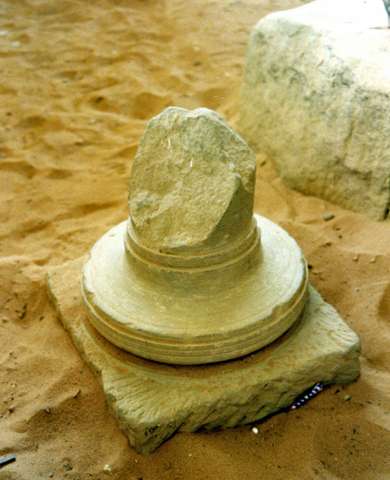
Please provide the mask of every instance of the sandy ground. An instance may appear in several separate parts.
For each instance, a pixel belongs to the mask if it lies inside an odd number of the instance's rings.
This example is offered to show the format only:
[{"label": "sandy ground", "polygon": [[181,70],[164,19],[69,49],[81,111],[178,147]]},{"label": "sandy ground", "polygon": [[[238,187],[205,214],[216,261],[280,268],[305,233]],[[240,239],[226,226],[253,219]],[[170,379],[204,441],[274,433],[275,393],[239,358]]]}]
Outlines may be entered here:
[{"label": "sandy ground", "polygon": [[[178,434],[149,457],[142,457],[131,450],[106,408],[98,383],[87,369],[55,315],[45,290],[45,272],[51,266],[82,255],[108,227],[126,218],[127,181],[132,160],[146,120],[171,103],[187,107],[207,106],[217,110],[234,126],[238,116],[238,95],[248,31],[258,18],[272,10],[293,6],[300,1],[110,0],[3,0],[0,5],[0,310],[0,454],[16,452],[18,461],[0,471],[0,479],[119,479],[123,480],[288,479],[390,479],[390,224],[374,222],[311,197],[304,197],[285,188],[272,170],[269,159],[259,156],[256,210],[283,224],[300,242],[311,265],[311,280],[327,300],[334,304],[361,337],[363,346],[361,379],[346,388],[331,387],[297,412],[280,414],[258,424],[259,434],[254,436],[249,427],[211,433]],[[336,218],[326,222],[321,218],[324,211],[332,211]],[[102,471],[105,464],[113,466],[111,477]]]}]

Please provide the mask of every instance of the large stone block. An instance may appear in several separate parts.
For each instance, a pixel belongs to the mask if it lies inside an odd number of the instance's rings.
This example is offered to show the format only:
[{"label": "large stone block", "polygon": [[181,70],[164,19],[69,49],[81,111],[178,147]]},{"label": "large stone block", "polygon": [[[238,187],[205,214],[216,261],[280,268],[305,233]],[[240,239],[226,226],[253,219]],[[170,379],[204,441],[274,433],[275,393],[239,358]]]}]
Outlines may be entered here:
[{"label": "large stone block", "polygon": [[282,177],[289,186],[305,193],[321,197],[356,211],[361,211],[376,219],[388,217],[390,197],[390,79],[389,69],[390,47],[390,30],[387,26],[387,16],[381,1],[347,0],[319,0],[295,9],[271,14],[257,23],[250,37],[241,102],[241,133],[258,150],[265,152],[273,159]]},{"label": "large stone block", "polygon": [[52,269],[48,278],[49,291],[64,326],[69,332],[76,347],[100,381],[109,406],[129,440],[130,444],[143,453],[151,452],[178,430],[191,432],[201,428],[231,427],[255,421],[289,405],[297,396],[317,382],[330,383],[349,383],[359,375],[359,354],[360,346],[358,337],[343,321],[333,307],[324,302],[314,289],[310,289],[310,296],[302,316],[287,333],[269,346],[255,353],[237,360],[208,365],[192,366],[172,366],[139,358],[116,347],[104,339],[90,324],[82,302],[80,286],[81,271],[85,258],[77,260]]}]

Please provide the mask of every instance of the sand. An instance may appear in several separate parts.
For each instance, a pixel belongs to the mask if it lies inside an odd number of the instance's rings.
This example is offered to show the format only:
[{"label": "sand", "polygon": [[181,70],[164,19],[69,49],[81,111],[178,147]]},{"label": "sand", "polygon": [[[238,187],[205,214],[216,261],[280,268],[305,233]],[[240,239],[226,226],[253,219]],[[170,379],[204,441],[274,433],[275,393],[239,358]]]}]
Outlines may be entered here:
[{"label": "sand", "polygon": [[[390,223],[377,223],[312,197],[305,197],[286,188],[275,173],[269,159],[259,155],[256,210],[284,226],[300,243],[310,263],[312,283],[362,337],[362,375],[356,383],[345,387],[332,386],[297,412],[282,413],[258,424],[259,434],[252,434],[251,426],[212,433],[178,434],[149,457],[142,457],[131,450],[106,407],[98,383],[83,363],[57,318],[46,294],[45,277],[48,267],[83,255],[107,228],[127,217],[127,185],[131,162],[146,120],[171,103],[189,108],[205,106],[218,110],[234,127],[238,117],[238,95],[249,28],[267,12],[300,3],[291,1],[222,1],[192,0],[148,1],[4,0],[0,6],[0,172],[0,454],[16,452],[17,462],[0,470],[0,479],[70,479],[173,480],[238,479],[389,479],[390,471]],[[336,218],[325,222],[323,212],[332,212]],[[102,470],[107,463],[113,468],[110,476]]]}]

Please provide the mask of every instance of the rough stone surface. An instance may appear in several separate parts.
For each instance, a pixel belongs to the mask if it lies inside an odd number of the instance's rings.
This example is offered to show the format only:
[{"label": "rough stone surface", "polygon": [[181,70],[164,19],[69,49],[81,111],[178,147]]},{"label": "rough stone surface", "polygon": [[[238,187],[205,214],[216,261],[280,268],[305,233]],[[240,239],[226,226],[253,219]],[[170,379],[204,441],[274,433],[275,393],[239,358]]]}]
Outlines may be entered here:
[{"label": "rough stone surface", "polygon": [[271,156],[284,180],[292,187],[308,194],[319,196],[353,210],[363,212],[376,219],[385,219],[389,214],[390,180],[390,71],[388,67],[390,55],[390,31],[387,27],[387,17],[382,2],[358,0],[319,0],[289,11],[274,13],[261,20],[254,29],[249,42],[241,104],[241,131],[253,146]]},{"label": "rough stone surface", "polygon": [[130,220],[112,228],[95,243],[83,271],[83,297],[93,325],[101,335],[120,348],[147,359],[171,364],[192,365],[224,361],[243,356],[269,344],[289,329],[301,314],[307,295],[308,279],[306,262],[299,246],[283,229],[264,218],[253,215],[253,205],[256,161],[248,145],[214,112],[206,109],[188,110],[170,107],[150,121],[141,140],[132,170],[129,191]]},{"label": "rough stone surface", "polygon": [[114,226],[97,241],[83,270],[83,296],[93,325],[107,339],[119,347],[144,358],[174,364],[202,364],[240,357],[267,345],[284,333],[298,318],[303,308],[307,295],[308,278],[305,260],[301,250],[292,237],[280,227],[264,217],[256,216],[256,224],[261,231],[262,243],[253,245],[257,251],[261,249],[261,261],[247,256],[245,261],[236,261],[231,265],[198,271],[192,268],[181,271],[176,271],[133,261],[131,255],[127,254],[123,240],[125,236],[127,222]]},{"label": "rough stone surface", "polygon": [[138,358],[115,347],[98,334],[90,325],[81,299],[80,284],[81,268],[86,259],[82,258],[52,269],[48,279],[49,291],[64,326],[69,332],[77,348],[101,382],[109,406],[129,440],[130,444],[143,453],[151,452],[178,430],[191,432],[201,428],[230,427],[255,421],[289,405],[297,395],[319,381],[345,383],[353,381],[359,375],[359,340],[355,333],[345,324],[334,309],[323,301],[313,289],[301,320],[286,334],[267,348],[241,359],[209,366],[177,367],[156,363]]},{"label": "rough stone surface", "polygon": [[209,244],[221,246],[233,242],[237,236],[245,236],[251,226],[256,163],[254,154],[245,142],[213,111],[203,108],[191,111],[176,107],[169,107],[149,122],[143,136],[133,164],[129,189],[129,208],[133,227],[141,243],[150,248],[168,252],[180,249],[203,249]]}]

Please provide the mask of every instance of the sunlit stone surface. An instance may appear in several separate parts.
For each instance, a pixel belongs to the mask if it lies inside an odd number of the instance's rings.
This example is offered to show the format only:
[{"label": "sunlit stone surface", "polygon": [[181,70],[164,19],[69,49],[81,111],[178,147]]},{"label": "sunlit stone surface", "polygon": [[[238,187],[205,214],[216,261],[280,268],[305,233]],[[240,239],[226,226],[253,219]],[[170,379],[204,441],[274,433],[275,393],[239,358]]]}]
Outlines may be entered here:
[{"label": "sunlit stone surface", "polygon": [[260,151],[267,153],[275,163],[281,176],[290,186],[308,194],[321,197],[377,219],[388,218],[390,202],[390,74],[389,66],[390,48],[390,31],[387,25],[387,16],[382,1],[348,0],[318,0],[298,8],[272,14],[259,21],[253,30],[249,42],[241,102],[241,120],[240,129],[247,140]]},{"label": "sunlit stone surface", "polygon": [[109,343],[90,326],[82,301],[79,284],[84,258],[53,269],[49,276],[49,288],[61,320],[81,354],[101,383],[109,406],[129,440],[130,444],[140,452],[149,453],[178,431],[194,432],[200,428],[211,429],[218,427],[228,428],[258,420],[289,405],[299,394],[320,381],[324,383],[349,383],[359,375],[359,338],[343,321],[333,307],[323,301],[317,292],[310,288],[310,299],[305,308],[303,317],[288,333],[268,347],[239,360],[208,365],[176,367],[145,360],[125,352]]},{"label": "sunlit stone surface", "polygon": [[252,152],[242,139],[215,113],[204,109],[192,111],[170,107],[151,121],[140,144],[130,180],[130,219],[113,227],[97,241],[89,256],[52,269],[49,275],[49,290],[63,323],[80,352],[100,380],[109,405],[133,446],[140,452],[149,453],[177,431],[194,431],[200,428],[230,427],[255,421],[289,405],[297,395],[316,383],[351,382],[359,373],[359,338],[309,285],[305,259],[295,240],[283,229],[266,218],[253,214],[255,163]]},{"label": "sunlit stone surface", "polygon": [[130,220],[111,229],[96,243],[84,268],[83,293],[91,321],[97,330],[114,344],[141,357],[172,364],[202,364],[237,358],[269,344],[293,325],[303,309],[307,293],[308,278],[305,260],[299,247],[287,232],[267,219],[253,215],[255,172],[255,157],[245,142],[213,111],[206,109],[188,110],[172,107],[165,110],[148,123],[132,168],[129,191]]}]

